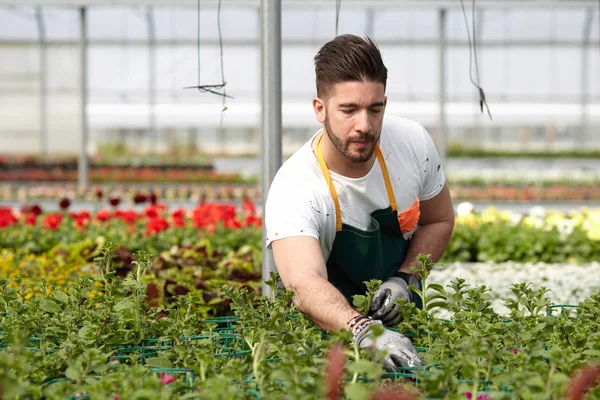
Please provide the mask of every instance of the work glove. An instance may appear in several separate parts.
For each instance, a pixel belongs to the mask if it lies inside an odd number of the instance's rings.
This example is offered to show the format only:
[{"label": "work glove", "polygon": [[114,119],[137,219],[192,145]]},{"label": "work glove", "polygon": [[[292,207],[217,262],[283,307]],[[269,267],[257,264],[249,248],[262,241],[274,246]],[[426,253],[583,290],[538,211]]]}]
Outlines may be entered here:
[{"label": "work glove", "polygon": [[358,346],[362,348],[370,348],[374,346],[377,350],[385,351],[386,355],[384,361],[384,368],[389,372],[396,372],[399,367],[409,367],[422,366],[423,364],[410,340],[406,337],[398,333],[388,329],[384,329],[383,333],[375,339],[373,339],[373,333],[371,329],[372,324],[366,326],[359,332],[355,336],[355,340]]},{"label": "work glove", "polygon": [[410,276],[408,282],[402,278],[394,276],[383,282],[372,298],[369,315],[376,319],[381,320],[385,326],[394,326],[401,322],[403,318],[400,312],[400,308],[395,302],[400,299],[405,299],[407,303],[412,301],[412,291],[407,288],[409,284],[417,286],[418,282],[415,276],[411,274],[405,274]]}]

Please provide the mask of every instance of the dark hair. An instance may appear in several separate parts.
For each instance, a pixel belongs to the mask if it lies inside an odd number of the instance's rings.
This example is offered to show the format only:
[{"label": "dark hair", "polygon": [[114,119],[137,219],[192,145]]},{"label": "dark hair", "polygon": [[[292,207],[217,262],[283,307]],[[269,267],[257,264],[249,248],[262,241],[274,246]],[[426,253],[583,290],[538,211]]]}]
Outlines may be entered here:
[{"label": "dark hair", "polygon": [[338,82],[366,80],[383,84],[385,90],[387,78],[387,69],[383,62],[380,51],[374,41],[367,37],[363,39],[355,35],[347,34],[339,36],[325,44],[314,57],[315,65],[317,96],[321,97],[326,96],[331,87]]}]

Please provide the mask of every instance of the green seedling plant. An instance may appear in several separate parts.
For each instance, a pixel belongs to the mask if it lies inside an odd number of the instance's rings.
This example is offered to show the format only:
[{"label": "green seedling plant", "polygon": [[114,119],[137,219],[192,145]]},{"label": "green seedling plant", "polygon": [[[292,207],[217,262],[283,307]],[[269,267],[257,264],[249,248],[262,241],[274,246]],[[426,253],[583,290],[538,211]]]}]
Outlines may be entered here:
[{"label": "green seedling plant", "polygon": [[[169,305],[156,307],[149,305],[147,280],[156,259],[148,252],[138,252],[127,276],[117,276],[111,250],[115,248],[108,241],[96,253],[95,274],[81,277],[66,288],[57,289],[42,280],[33,288],[28,288],[19,277],[15,282],[0,278],[0,390],[3,398],[27,399],[31,398],[74,399],[94,398],[219,399],[326,399],[326,355],[333,346],[340,346],[345,357],[340,398],[355,400],[368,399],[380,385],[408,385],[424,399],[562,399],[577,368],[600,359],[600,291],[570,308],[551,308],[545,288],[536,289],[526,284],[515,285],[511,294],[504,302],[510,312],[502,316],[492,308],[490,289],[483,286],[472,287],[463,279],[454,279],[445,286],[429,284],[428,279],[436,270],[426,255],[419,256],[421,285],[410,289],[424,303],[421,310],[412,303],[399,302],[404,321],[392,328],[408,337],[417,348],[426,367],[414,372],[390,373],[383,369],[381,353],[357,347],[349,330],[324,332],[296,307],[293,292],[283,288],[277,273],[266,282],[271,288],[271,296],[259,296],[255,291],[224,283],[221,287],[221,297],[230,299],[232,314],[223,318],[206,319],[203,313],[204,300],[192,292],[174,297]],[[355,307],[364,313],[368,310],[372,296],[382,282],[366,282],[367,292],[354,298]],[[438,311],[449,312],[450,318],[442,320],[435,316]],[[29,297],[30,289],[43,294]],[[599,391],[591,388],[590,397]]]}]

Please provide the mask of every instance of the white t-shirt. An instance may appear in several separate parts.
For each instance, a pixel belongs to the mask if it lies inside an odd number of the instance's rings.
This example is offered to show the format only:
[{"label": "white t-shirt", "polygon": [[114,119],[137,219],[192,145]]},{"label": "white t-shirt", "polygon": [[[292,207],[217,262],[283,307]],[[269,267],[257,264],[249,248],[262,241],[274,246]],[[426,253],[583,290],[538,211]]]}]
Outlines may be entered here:
[{"label": "white t-shirt", "polygon": [[[328,259],[336,235],[336,215],[334,202],[311,145],[319,130],[280,167],[270,187],[265,208],[266,245],[269,250],[273,241],[293,236],[312,236],[319,240],[324,259]],[[437,150],[428,132],[417,122],[402,118],[385,115],[379,145],[389,173],[399,213],[409,209],[416,210],[415,201],[431,199],[439,193],[445,184],[445,178]],[[369,173],[360,178],[349,178],[329,171],[339,199],[342,222],[365,231],[373,229],[370,215],[373,211],[386,208],[390,205],[381,168],[377,159]],[[402,232],[407,240],[412,235],[415,226],[411,225]]]}]

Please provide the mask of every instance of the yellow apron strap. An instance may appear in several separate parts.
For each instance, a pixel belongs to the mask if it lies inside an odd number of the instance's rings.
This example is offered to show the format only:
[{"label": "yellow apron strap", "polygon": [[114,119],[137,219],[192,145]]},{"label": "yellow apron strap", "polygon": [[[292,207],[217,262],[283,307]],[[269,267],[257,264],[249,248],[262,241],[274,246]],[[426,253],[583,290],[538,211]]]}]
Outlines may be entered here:
[{"label": "yellow apron strap", "polygon": [[376,155],[378,159],[380,166],[382,170],[383,176],[387,191],[390,205],[391,205],[392,211],[396,211],[397,207],[393,190],[389,176],[388,170],[382,153],[379,147],[380,146],[376,146]]},{"label": "yellow apron strap", "polygon": [[[335,204],[336,220],[336,232],[342,231],[342,221],[339,200],[336,190],[331,179],[330,174],[322,153],[321,142],[324,133],[322,130],[319,135],[316,148],[317,148],[317,158],[324,176],[330,192]],[[379,146],[377,144],[376,149],[376,155],[381,168],[390,204],[393,211],[397,211],[397,207],[387,167]]]},{"label": "yellow apron strap", "polygon": [[317,147],[317,158],[329,189],[335,204],[336,220],[336,232],[342,231],[342,222],[341,213],[340,209],[338,196],[332,181],[331,180],[330,174],[322,153],[321,145],[321,141],[323,134],[322,130],[318,138]]}]

